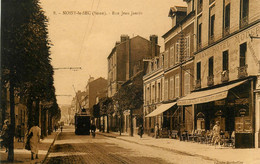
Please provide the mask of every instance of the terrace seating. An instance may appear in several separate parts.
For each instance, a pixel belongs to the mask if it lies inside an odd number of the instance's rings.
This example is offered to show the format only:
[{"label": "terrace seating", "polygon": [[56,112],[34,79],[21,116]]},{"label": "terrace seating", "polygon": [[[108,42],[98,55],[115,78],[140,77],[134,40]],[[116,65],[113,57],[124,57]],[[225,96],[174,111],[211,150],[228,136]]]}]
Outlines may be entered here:
[{"label": "terrace seating", "polygon": [[170,138],[172,138],[177,139],[178,135],[178,131],[176,130],[171,130],[169,134]]}]

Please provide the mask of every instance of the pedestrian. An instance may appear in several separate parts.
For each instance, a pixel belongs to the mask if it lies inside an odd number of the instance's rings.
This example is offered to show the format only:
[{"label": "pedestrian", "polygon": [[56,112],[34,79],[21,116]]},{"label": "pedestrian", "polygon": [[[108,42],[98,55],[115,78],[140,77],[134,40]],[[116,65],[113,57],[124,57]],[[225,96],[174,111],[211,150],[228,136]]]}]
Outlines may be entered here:
[{"label": "pedestrian", "polygon": [[22,134],[21,129],[21,125],[18,125],[17,128],[18,138],[18,142],[22,142],[22,138],[21,140],[22,135],[21,132]]},{"label": "pedestrian", "polygon": [[95,124],[91,124],[91,129],[90,127],[92,135],[94,138],[95,136],[96,127]]},{"label": "pedestrian", "polygon": [[139,129],[138,127],[138,133],[140,136],[141,139],[143,134],[144,134],[144,130],[143,125],[140,125]]},{"label": "pedestrian", "polygon": [[159,136],[159,124],[157,123],[155,127],[155,138],[158,138]]},{"label": "pedestrian", "polygon": [[3,128],[2,126],[1,136],[3,140],[2,143],[3,141],[3,145],[6,149],[6,152],[8,152],[8,147],[10,143],[10,137],[9,139],[10,131],[10,127],[9,120],[5,120],[4,123]]},{"label": "pedestrian", "polygon": [[218,121],[216,121],[216,123],[213,128],[213,133],[212,142],[214,145],[219,144],[220,144],[220,122]]},{"label": "pedestrian", "polygon": [[62,124],[60,127],[62,133],[63,128]]},{"label": "pedestrian", "polygon": [[38,151],[39,147],[38,149],[39,146],[41,133],[41,129],[39,128],[37,124],[36,124],[32,127],[31,128],[28,134],[31,135],[30,141],[31,155],[31,160],[34,160],[34,155],[35,153],[35,158],[38,159]]}]

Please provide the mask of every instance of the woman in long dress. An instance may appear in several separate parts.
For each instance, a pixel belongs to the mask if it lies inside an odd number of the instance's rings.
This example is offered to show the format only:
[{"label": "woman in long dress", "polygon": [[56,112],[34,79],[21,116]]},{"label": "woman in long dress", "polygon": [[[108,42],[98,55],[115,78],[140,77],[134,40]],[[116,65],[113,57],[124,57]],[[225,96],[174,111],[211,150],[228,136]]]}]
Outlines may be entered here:
[{"label": "woman in long dress", "polygon": [[32,132],[32,136],[30,140],[31,156],[32,161],[34,159],[34,154],[36,154],[36,157],[35,158],[38,159],[38,149],[40,141],[41,131],[41,130],[38,126],[34,126],[30,129],[29,134],[29,136]]}]

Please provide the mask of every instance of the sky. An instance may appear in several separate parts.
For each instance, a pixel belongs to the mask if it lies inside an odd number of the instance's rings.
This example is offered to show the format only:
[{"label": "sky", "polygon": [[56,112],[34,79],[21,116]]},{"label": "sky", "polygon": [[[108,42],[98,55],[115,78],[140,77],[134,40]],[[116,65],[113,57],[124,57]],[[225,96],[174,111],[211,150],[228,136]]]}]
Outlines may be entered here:
[{"label": "sky", "polygon": [[[181,0],[65,0],[41,0],[41,5],[48,19],[48,26],[49,38],[53,45],[50,49],[52,61],[51,63],[55,69],[54,74],[54,85],[56,89],[57,100],[59,105],[66,104],[71,104],[72,99],[75,95],[74,89],[84,91],[90,76],[97,78],[102,77],[107,79],[107,58],[115,44],[116,41],[120,41],[120,36],[125,33],[131,37],[139,35],[149,40],[149,35],[158,35],[158,43],[161,47],[161,53],[164,49],[162,35],[166,33],[171,27],[171,20],[168,14],[171,6],[186,6],[186,3]],[[70,67],[81,67],[81,69],[69,70],[71,69],[60,69]]]}]

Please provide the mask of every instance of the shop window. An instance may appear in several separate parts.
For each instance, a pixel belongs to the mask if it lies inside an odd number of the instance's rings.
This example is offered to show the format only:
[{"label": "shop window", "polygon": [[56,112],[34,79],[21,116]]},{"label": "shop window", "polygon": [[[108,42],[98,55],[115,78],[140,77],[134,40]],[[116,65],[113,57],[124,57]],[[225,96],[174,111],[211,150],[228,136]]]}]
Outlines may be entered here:
[{"label": "shop window", "polygon": [[248,21],[249,9],[249,0],[240,0],[240,26],[241,28],[247,25],[248,25]]},{"label": "shop window", "polygon": [[226,4],[228,5],[224,4],[225,5],[224,10],[224,20],[223,18],[224,22],[223,21],[224,24],[223,32],[224,36],[228,35],[230,32],[230,3]]}]

